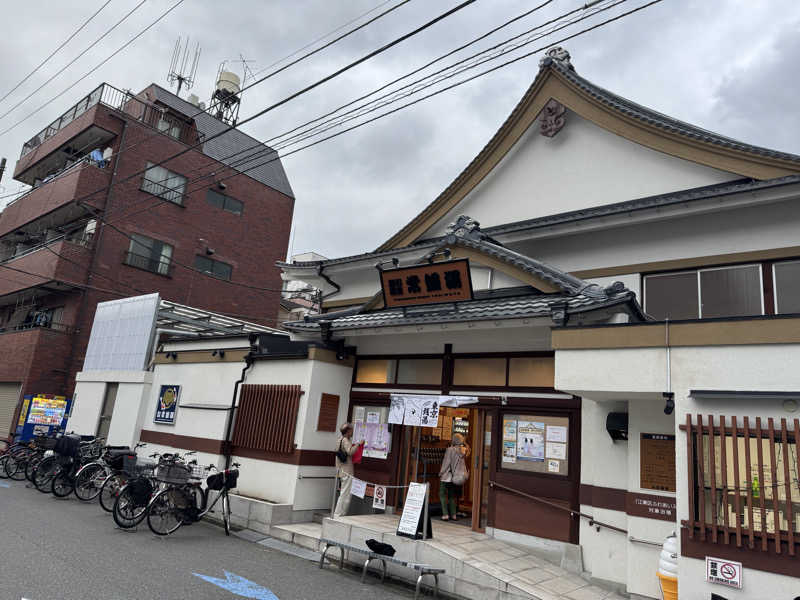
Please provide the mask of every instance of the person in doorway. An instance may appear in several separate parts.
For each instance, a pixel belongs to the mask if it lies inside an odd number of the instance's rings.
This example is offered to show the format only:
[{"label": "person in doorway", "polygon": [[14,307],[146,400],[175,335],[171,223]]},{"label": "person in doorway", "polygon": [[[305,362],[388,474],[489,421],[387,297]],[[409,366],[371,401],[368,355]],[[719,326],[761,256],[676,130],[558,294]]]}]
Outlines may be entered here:
[{"label": "person in doorway", "polygon": [[468,471],[466,460],[471,452],[469,446],[465,443],[463,435],[455,433],[452,438],[451,446],[447,448],[439,474],[440,480],[440,487],[439,492],[442,511],[442,520],[457,520],[458,516],[457,512],[459,499],[462,494],[462,487],[468,476]]},{"label": "person in doorway", "polygon": [[334,518],[338,518],[347,514],[350,505],[352,481],[354,474],[354,466],[352,461],[352,457],[360,445],[364,444],[363,440],[360,444],[353,444],[352,439],[354,429],[350,423],[344,423],[340,428],[340,432],[341,436],[337,442],[336,453],[336,459],[337,475],[341,480],[340,495],[334,511]]}]

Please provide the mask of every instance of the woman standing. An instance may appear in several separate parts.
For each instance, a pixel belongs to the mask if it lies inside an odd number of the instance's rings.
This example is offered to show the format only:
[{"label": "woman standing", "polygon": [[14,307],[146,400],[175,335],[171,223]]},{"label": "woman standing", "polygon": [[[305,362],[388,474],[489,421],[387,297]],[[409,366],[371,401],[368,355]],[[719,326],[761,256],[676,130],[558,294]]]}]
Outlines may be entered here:
[{"label": "woman standing", "polygon": [[347,514],[350,505],[352,481],[354,474],[352,457],[360,445],[364,443],[356,444],[352,443],[353,427],[350,423],[344,423],[340,428],[341,436],[337,442],[336,455],[336,459],[337,475],[342,479],[340,495],[334,511],[334,518],[340,517]]},{"label": "woman standing", "polygon": [[465,462],[470,453],[470,448],[464,441],[464,437],[458,433],[453,434],[451,446],[447,448],[439,474],[440,480],[440,486],[439,491],[442,510],[442,520],[457,520],[458,501],[462,493],[462,486],[468,479],[469,471]]}]

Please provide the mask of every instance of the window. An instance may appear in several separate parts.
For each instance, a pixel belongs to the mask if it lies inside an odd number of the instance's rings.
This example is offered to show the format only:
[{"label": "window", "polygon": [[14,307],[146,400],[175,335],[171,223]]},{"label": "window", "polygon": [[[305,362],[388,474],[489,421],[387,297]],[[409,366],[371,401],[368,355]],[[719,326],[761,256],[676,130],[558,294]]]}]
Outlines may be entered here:
[{"label": "window", "polygon": [[442,377],[442,359],[402,359],[398,361],[397,374],[397,384],[441,385]]},{"label": "window", "polygon": [[183,196],[185,192],[187,179],[180,175],[170,171],[160,166],[155,166],[148,161],[147,166],[141,186],[142,190],[160,197],[176,204],[182,204]]},{"label": "window", "polygon": [[751,264],[689,271],[685,272],[648,275],[645,278],[645,311],[657,319],[688,319],[722,317],[759,315],[763,314],[763,294],[760,264]]},{"label": "window", "polygon": [[125,264],[142,269],[163,275],[168,275],[170,269],[173,247],[163,242],[138,234],[133,234],[125,260]]},{"label": "window", "polygon": [[379,384],[394,383],[395,377],[395,373],[397,361],[388,359],[373,359],[363,360],[359,359],[356,371],[356,383],[370,383]]},{"label": "window", "polygon": [[205,256],[197,255],[195,259],[195,268],[201,271],[221,279],[230,280],[232,273],[232,266],[223,262],[211,259]]},{"label": "window", "polygon": [[482,386],[506,386],[506,358],[456,358],[454,362],[453,385]]},{"label": "window", "polygon": [[800,313],[800,261],[792,261],[773,264],[773,276],[775,299],[775,311],[777,314]]},{"label": "window", "polygon": [[158,131],[166,134],[176,139],[180,139],[182,128],[180,123],[168,115],[164,114],[158,119],[157,126]]},{"label": "window", "polygon": [[518,357],[520,358],[509,358],[509,378],[508,385],[512,387],[543,387],[550,388],[554,387],[554,357]]},{"label": "window", "polygon": [[237,215],[241,215],[243,211],[243,203],[231,197],[209,188],[206,195],[208,203],[216,207],[227,211]]}]

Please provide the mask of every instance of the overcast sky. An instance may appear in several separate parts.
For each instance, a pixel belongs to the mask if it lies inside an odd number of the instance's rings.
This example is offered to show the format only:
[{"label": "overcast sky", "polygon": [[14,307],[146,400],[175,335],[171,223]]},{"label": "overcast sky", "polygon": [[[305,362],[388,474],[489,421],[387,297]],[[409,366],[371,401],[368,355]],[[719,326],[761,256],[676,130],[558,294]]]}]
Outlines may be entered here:
[{"label": "overcast sky", "polygon": [[[595,83],[649,107],[703,127],[748,142],[800,154],[800,76],[800,3],[795,0],[665,0],[661,3],[564,44],[578,72]],[[536,76],[539,56],[534,56],[367,126],[286,158],[284,164],[296,196],[293,252],[315,251],[331,257],[371,250],[391,236],[443,190],[487,142]],[[171,50],[179,34],[201,41],[202,53],[193,93],[207,100],[220,62],[244,56],[256,72],[383,2],[379,0],[187,1],[121,53],[46,108],[0,138],[0,155],[10,159],[0,194],[16,191],[20,185],[9,177],[24,142],[102,81],[137,91],[153,81],[165,86]],[[541,0],[479,0],[443,22],[242,128],[262,141],[313,118],[407,72],[538,4]],[[414,0],[335,46],[244,93],[241,115],[243,119],[458,4],[456,0]],[[98,9],[102,0],[57,3],[44,0],[3,3],[4,34],[0,37],[0,98]],[[1,132],[70,85],[165,11],[176,0],[149,0],[124,23],[56,79],[0,121]],[[0,103],[0,115],[40,85],[137,4],[140,0],[112,0],[96,19],[26,83]],[[478,50],[577,7],[586,0],[559,0],[474,47]],[[645,0],[628,0],[624,4],[556,35],[561,36],[640,5]],[[400,1],[393,0],[374,14]],[[229,66],[241,72],[241,63]]]}]

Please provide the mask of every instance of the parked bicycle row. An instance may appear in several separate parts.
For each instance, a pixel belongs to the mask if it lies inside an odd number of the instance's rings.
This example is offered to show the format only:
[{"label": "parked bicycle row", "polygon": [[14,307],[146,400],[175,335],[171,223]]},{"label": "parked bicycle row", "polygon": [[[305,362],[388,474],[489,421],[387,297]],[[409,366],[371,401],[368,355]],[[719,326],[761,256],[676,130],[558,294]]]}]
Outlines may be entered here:
[{"label": "parked bicycle row", "polygon": [[57,432],[51,436],[39,435],[31,443],[13,443],[0,453],[0,477],[20,481],[28,480],[36,490],[62,499],[73,493],[79,500],[88,503],[97,499],[102,509],[112,514],[115,524],[122,529],[131,529],[145,521],[152,532],[162,536],[171,534],[184,525],[190,525],[219,510],[226,535],[230,534],[231,527],[230,490],[237,487],[239,463],[233,463],[233,469],[220,470],[214,465],[200,466],[193,457],[195,452],[141,455],[137,452],[146,445],[141,442],[134,447],[106,445],[103,438]]}]

